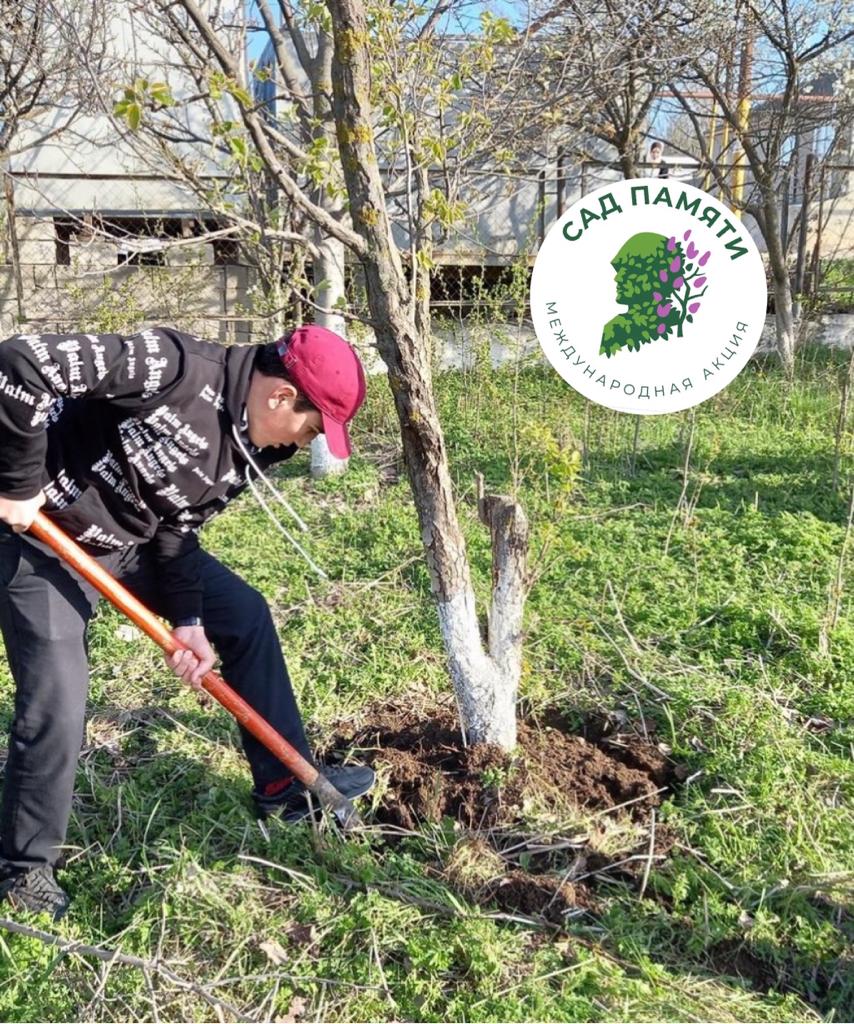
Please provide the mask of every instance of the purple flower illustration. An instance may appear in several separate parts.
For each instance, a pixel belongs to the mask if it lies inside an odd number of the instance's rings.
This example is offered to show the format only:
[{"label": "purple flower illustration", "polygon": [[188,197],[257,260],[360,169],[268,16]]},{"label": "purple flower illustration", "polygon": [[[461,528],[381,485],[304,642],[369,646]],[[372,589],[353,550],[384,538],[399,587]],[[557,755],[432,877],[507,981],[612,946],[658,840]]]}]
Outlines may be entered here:
[{"label": "purple flower illustration", "polygon": [[[655,333],[666,338],[672,335],[682,338],[684,323],[694,323],[694,316],[701,308],[700,300],[706,290],[707,277],[703,268],[712,255],[708,250],[697,260],[699,249],[693,241],[688,242],[691,230],[682,234],[687,246],[684,250],[681,243],[670,244],[674,239],[668,240],[665,249],[668,262],[666,269],[659,270],[659,279],[664,283],[664,287],[651,293],[655,303],[656,318]],[[697,262],[685,262],[690,259]]]},{"label": "purple flower illustration", "polygon": [[[688,241],[691,234],[689,230],[683,233],[683,243],[676,241],[674,237],[667,239],[664,248],[667,263],[666,268],[659,269],[658,277],[664,286],[650,293],[656,304],[655,309],[657,322],[654,328],[656,335],[667,339],[672,334],[682,338],[684,323],[693,323],[695,315],[701,307],[700,299],[705,292],[707,278],[702,268],[712,255],[708,250],[698,261],[699,250],[694,241]],[[684,241],[688,245],[683,249]]]}]

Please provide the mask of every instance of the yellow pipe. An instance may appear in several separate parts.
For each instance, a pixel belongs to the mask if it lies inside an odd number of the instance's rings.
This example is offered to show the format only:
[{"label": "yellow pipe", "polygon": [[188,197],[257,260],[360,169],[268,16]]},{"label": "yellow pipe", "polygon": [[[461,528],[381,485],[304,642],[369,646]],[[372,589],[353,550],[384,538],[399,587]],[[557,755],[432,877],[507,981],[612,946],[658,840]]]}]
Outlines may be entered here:
[{"label": "yellow pipe", "polygon": [[[719,154],[719,159],[723,162],[729,159],[728,152],[731,124],[728,116],[724,116],[721,143]],[[732,61],[730,55],[727,59],[724,81],[724,97],[728,109],[730,104],[732,79]],[[722,184],[719,190],[719,198],[726,203],[725,188]],[[720,172],[725,184],[728,179],[728,172],[724,167]]]},{"label": "yellow pipe", "polygon": [[[720,154],[725,157],[729,145],[730,125],[729,121],[725,119],[723,127]],[[719,191],[719,196],[722,201],[726,201],[725,189],[722,185]],[[725,168],[722,172],[725,182],[729,173]]]},{"label": "yellow pipe", "polygon": [[739,144],[735,162],[733,185],[734,212],[736,217],[741,218],[741,204],[743,200],[745,177],[745,156],[742,141],[747,132],[749,123],[753,51],[753,23],[748,9],[745,20],[746,33],[743,44],[739,75],[739,92],[736,116]]}]

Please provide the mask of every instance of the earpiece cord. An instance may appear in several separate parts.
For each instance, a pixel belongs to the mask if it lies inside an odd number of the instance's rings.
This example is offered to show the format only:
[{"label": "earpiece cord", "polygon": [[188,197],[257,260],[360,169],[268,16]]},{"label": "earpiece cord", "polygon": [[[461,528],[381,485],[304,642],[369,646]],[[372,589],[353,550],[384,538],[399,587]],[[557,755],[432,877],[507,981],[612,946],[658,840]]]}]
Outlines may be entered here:
[{"label": "earpiece cord", "polygon": [[302,556],[310,567],[324,580],[330,577],[318,566],[307,552],[274,515],[250,476],[249,465],[245,470],[245,477],[254,496],[273,524]]},{"label": "earpiece cord", "polygon": [[[310,567],[323,579],[329,579],[328,575],[316,563],[273,513],[252,478],[250,472],[250,465],[246,465],[244,474],[246,481],[257,501],[273,524],[299,553]],[[260,478],[291,513],[304,530],[308,529],[297,514],[275,489],[259,468],[245,447],[239,435],[237,425],[233,424],[233,433],[239,447]]]},{"label": "earpiece cord", "polygon": [[294,519],[302,532],[308,532],[308,527],[298,514],[281,494],[270,482],[255,461],[243,442],[236,424],[233,424],[233,433],[240,449],[244,456],[274,497],[289,513]]}]

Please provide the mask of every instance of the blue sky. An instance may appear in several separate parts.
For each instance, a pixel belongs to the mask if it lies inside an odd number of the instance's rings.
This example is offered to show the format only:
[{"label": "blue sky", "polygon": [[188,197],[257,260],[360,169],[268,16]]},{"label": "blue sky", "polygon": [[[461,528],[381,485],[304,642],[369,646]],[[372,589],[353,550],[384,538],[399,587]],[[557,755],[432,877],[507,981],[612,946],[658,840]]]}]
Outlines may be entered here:
[{"label": "blue sky", "polygon": [[[475,33],[479,30],[479,16],[484,11],[490,11],[493,15],[507,17],[511,22],[523,24],[526,16],[527,5],[519,0],[501,0],[490,2],[482,0],[464,0],[460,5],[455,4],[455,10],[443,16],[439,23],[441,29],[447,31]],[[262,32],[251,33],[249,45],[249,59],[256,59],[261,55],[267,40],[266,34]],[[263,23],[254,0],[248,0],[248,10],[259,25]],[[424,4],[432,9],[433,4]],[[294,7],[299,8],[298,0]]]}]

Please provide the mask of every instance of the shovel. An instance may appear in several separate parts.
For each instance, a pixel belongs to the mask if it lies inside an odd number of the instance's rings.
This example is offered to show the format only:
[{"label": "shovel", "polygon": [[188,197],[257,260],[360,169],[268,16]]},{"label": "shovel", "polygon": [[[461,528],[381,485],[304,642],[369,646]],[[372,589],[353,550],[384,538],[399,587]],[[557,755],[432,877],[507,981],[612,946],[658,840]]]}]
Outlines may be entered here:
[{"label": "shovel", "polygon": [[[237,721],[254,736],[290,770],[322,804],[332,810],[344,829],[351,830],[363,824],[351,801],[346,798],[282,736],[212,669],[201,680],[202,687],[232,714]],[[187,647],[175,639],[163,623],[75,542],[39,511],[29,529],[34,536],[51,547],[54,552],[89,582],[117,608],[126,615],[169,655]]]}]

